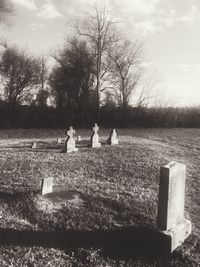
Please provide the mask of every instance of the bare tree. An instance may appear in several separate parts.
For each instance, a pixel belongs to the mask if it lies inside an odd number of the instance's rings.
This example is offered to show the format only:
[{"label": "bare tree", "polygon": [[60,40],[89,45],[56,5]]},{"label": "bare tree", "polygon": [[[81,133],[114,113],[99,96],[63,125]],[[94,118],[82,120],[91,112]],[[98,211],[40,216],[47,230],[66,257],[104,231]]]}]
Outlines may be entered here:
[{"label": "bare tree", "polygon": [[15,47],[7,47],[3,52],[0,59],[0,76],[3,87],[5,100],[13,110],[16,105],[20,103],[27,98],[30,93],[30,91],[38,82],[38,74],[40,71],[40,65],[37,59],[33,58],[32,56],[27,54],[26,52]]},{"label": "bare tree", "polygon": [[124,110],[128,107],[131,95],[135,90],[139,80],[141,76],[141,71],[139,65],[141,59],[141,55],[142,49],[141,45],[136,43],[132,43],[126,40],[120,40],[119,42],[115,43],[116,44],[110,48],[109,55],[113,62],[112,68],[110,68],[111,76],[111,82],[115,91],[116,91],[117,100]]},{"label": "bare tree", "polygon": [[81,24],[77,23],[74,24],[74,27],[77,33],[81,36],[87,38],[87,40],[93,53],[93,57],[95,58],[96,72],[95,70],[96,76],[96,97],[97,119],[99,119],[100,107],[100,94],[104,80],[105,81],[105,77],[108,72],[110,61],[106,59],[108,47],[116,41],[114,31],[114,24],[116,23],[110,13],[105,6],[100,6],[96,5],[93,9],[94,13],[86,19],[88,20],[82,22]]},{"label": "bare tree", "polygon": [[[79,116],[85,124],[87,123],[89,114],[89,110],[91,106],[93,93],[94,75],[94,64],[93,59],[89,53],[87,45],[85,41],[76,38],[72,38],[66,43],[64,48],[58,53],[53,53],[53,58],[57,61],[57,65],[53,69],[50,76],[50,83],[52,90],[52,92],[56,99],[57,105],[58,110],[62,111],[64,107],[67,110],[69,115],[71,116],[77,112],[79,113]],[[70,117],[69,120],[73,120]]]},{"label": "bare tree", "polygon": [[139,96],[137,100],[136,107],[141,108],[147,107],[149,104],[149,102],[153,97],[154,99],[154,95],[152,95],[152,90],[154,86],[153,82],[149,79],[147,81],[142,84],[140,89]]},{"label": "bare tree", "polygon": [[40,90],[43,91],[44,91],[45,87],[45,84],[47,80],[48,74],[48,70],[46,60],[43,55],[39,60],[40,68],[39,80],[40,84]]},{"label": "bare tree", "polygon": [[46,60],[44,56],[41,56],[38,60],[39,66],[40,64],[40,72],[38,74],[38,83],[39,89],[36,100],[35,101],[37,105],[42,106],[46,106],[48,97],[49,97],[49,93],[47,85],[48,75],[48,71],[47,64]]}]

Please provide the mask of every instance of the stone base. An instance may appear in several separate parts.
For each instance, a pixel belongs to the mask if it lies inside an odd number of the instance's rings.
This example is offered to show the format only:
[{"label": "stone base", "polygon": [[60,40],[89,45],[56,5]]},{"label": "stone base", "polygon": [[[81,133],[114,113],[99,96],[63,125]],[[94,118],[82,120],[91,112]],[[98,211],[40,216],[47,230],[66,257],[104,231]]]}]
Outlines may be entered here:
[{"label": "stone base", "polygon": [[92,148],[97,148],[101,147],[101,143],[93,143],[91,144]]},{"label": "stone base", "polygon": [[118,145],[119,143],[119,141],[117,140],[113,141],[112,142],[111,140],[110,145]]},{"label": "stone base", "polygon": [[66,153],[77,152],[78,150],[78,148],[67,148]]},{"label": "stone base", "polygon": [[62,139],[61,138],[57,138],[57,144],[61,144],[62,143]]},{"label": "stone base", "polygon": [[107,144],[112,145],[118,145],[119,143],[118,139],[114,140],[108,139],[107,142]]},{"label": "stone base", "polygon": [[191,223],[191,221],[185,219],[183,222],[173,227],[172,229],[164,231],[160,231],[160,233],[164,235],[164,243],[163,245],[165,246],[168,253],[172,253],[175,249],[183,243],[191,233],[192,228]]}]

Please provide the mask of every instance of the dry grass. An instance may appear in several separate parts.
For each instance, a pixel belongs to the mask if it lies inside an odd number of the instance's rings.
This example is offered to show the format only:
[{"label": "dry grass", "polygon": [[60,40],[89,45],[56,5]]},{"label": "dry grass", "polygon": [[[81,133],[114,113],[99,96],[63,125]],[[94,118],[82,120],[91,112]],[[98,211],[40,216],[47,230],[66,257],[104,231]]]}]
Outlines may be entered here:
[{"label": "dry grass", "polygon": [[[61,152],[63,144],[59,145],[55,142],[57,137],[64,137],[62,130],[1,130],[0,137],[0,237],[3,241],[0,250],[0,266],[198,266],[200,262],[200,243],[198,238],[200,229],[200,167],[199,163],[200,159],[200,129],[126,129],[118,131],[120,144],[112,147],[104,144],[100,149],[93,149],[86,146],[92,133],[88,130],[78,130],[77,134],[82,136],[83,142],[79,143],[79,151],[70,155]],[[187,165],[186,217],[191,218],[193,225],[193,234],[182,247],[170,256],[161,254],[149,255],[144,251],[137,256],[133,250],[133,240],[129,240],[131,233],[142,227],[146,229],[154,229],[156,224],[156,214],[158,195],[159,170],[161,165],[171,160],[181,161]],[[38,195],[41,179],[53,175],[56,186],[60,186],[65,190],[79,192],[84,200],[84,205],[78,205],[68,202],[56,211],[51,213],[46,210],[38,208]],[[105,143],[109,133],[108,129],[102,129],[100,133],[102,142]],[[30,149],[32,141],[37,141],[38,149]],[[11,240],[9,245],[6,240],[7,236]],[[126,231],[121,234],[121,229]],[[64,241],[68,239],[68,244]]]}]

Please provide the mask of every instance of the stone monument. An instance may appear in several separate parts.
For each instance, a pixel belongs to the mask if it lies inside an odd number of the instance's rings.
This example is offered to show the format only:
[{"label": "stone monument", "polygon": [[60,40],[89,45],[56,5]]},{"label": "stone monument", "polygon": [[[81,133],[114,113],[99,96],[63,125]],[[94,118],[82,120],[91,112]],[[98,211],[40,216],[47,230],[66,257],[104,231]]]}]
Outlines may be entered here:
[{"label": "stone monument", "polygon": [[50,177],[42,179],[41,190],[41,194],[44,195],[50,193],[52,193],[53,187],[53,177]]},{"label": "stone monument", "polygon": [[82,139],[80,135],[77,136],[77,140],[79,143]]},{"label": "stone monument", "polygon": [[167,249],[170,253],[183,243],[187,237],[191,234],[191,221],[184,218],[185,196],[185,187],[186,165],[184,164],[173,161],[166,165],[161,167],[160,171],[160,175],[159,198],[158,209],[157,226],[159,230],[164,236],[166,243]]},{"label": "stone monument", "polygon": [[74,127],[70,127],[68,131],[67,132],[67,137],[68,135],[67,139],[65,143],[65,147],[64,151],[68,153],[73,152],[79,151],[77,150],[79,149],[75,147],[75,141],[74,137],[75,131],[73,128]]},{"label": "stone monument", "polygon": [[99,128],[96,122],[95,125],[92,130],[93,130],[93,133],[91,137],[91,145],[93,148],[97,148],[101,147],[101,143],[99,141],[99,136],[98,134]]},{"label": "stone monument", "polygon": [[36,149],[37,147],[37,146],[36,142],[33,142],[31,147],[32,149]]},{"label": "stone monument", "polygon": [[110,134],[109,139],[108,137],[107,143],[111,145],[115,145],[119,144],[118,137],[117,139],[117,134],[115,129],[113,129]]},{"label": "stone monument", "polygon": [[62,143],[62,139],[61,138],[57,138],[57,144],[61,144]]}]

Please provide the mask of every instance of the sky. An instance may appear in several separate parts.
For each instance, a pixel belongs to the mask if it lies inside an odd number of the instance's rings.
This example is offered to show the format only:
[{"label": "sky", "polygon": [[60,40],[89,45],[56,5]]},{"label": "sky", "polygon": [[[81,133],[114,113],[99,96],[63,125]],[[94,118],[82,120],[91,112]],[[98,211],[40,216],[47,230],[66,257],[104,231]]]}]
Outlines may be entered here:
[{"label": "sky", "polygon": [[[131,40],[138,40],[144,44],[144,67],[147,73],[152,76],[155,81],[154,100],[156,104],[168,106],[200,106],[200,0],[194,0],[105,0],[101,0],[112,12],[121,23],[121,30],[125,36]],[[15,44],[28,50],[37,55],[44,54],[48,56],[53,49],[61,48],[64,41],[64,37],[70,35],[71,31],[71,22],[74,18],[81,19],[88,13],[90,9],[96,2],[96,0],[10,0],[13,2],[15,13],[9,26],[5,25],[0,25],[0,36]]]}]

